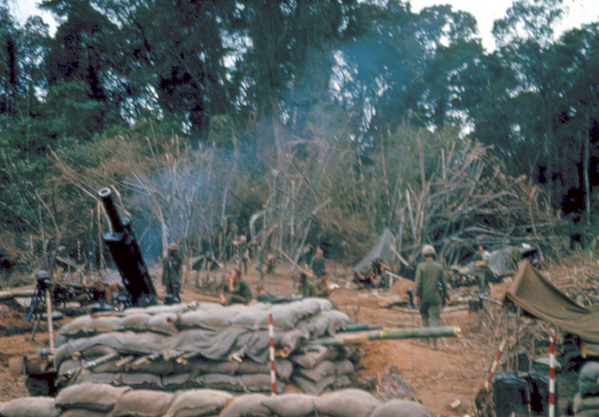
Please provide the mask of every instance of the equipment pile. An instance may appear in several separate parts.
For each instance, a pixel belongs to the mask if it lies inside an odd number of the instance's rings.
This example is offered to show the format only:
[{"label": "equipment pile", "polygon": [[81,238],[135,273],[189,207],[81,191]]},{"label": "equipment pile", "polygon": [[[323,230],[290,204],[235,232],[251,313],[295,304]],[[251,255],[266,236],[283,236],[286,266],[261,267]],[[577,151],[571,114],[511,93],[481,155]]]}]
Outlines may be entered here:
[{"label": "equipment pile", "polygon": [[[251,306],[237,305],[226,307],[212,303],[193,303],[128,309],[120,315],[102,316],[83,316],[61,328],[57,338],[54,362],[58,375],[58,388],[88,382],[109,384],[116,387],[127,386],[137,389],[151,389],[171,391],[194,388],[201,388],[250,393],[271,391],[271,381],[269,357],[269,305],[259,303]],[[346,329],[351,320],[347,315],[333,308],[330,300],[314,298],[271,306],[274,330],[276,390],[279,394],[289,385],[296,385],[304,393],[313,395],[350,386],[360,354],[356,348],[348,346],[322,346],[315,344],[319,338],[334,336],[337,331]]]}]

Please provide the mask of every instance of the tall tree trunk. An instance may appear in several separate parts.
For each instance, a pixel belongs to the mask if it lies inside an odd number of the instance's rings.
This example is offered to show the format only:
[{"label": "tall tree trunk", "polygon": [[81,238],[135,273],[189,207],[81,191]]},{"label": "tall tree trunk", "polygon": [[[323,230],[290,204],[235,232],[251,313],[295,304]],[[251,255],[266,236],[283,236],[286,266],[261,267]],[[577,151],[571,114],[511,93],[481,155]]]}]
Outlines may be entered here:
[{"label": "tall tree trunk", "polygon": [[584,142],[583,170],[585,201],[587,216],[587,225],[590,226],[591,222],[591,193],[589,181],[589,165],[590,153],[589,149],[590,145],[590,126],[589,115],[587,112],[586,117],[586,131],[583,138]]}]

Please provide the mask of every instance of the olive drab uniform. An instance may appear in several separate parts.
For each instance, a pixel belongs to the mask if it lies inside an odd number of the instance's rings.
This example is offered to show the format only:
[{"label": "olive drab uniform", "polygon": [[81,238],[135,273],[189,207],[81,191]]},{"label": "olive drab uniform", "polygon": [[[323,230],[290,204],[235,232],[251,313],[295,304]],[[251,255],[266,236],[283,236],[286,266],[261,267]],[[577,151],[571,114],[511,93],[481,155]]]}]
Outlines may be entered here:
[{"label": "olive drab uniform", "polygon": [[417,266],[415,282],[415,295],[419,298],[420,312],[422,319],[423,327],[428,327],[432,324],[433,327],[439,327],[440,314],[443,301],[442,294],[446,294],[447,288],[447,279],[443,267],[437,262],[432,261],[430,262],[422,262]]},{"label": "olive drab uniform", "polygon": [[169,250],[168,255],[164,258],[163,265],[162,282],[166,289],[167,295],[171,295],[175,299],[179,300],[180,286],[180,281],[182,273],[182,266],[183,262],[182,259],[176,251]]},{"label": "olive drab uniform", "polygon": [[224,283],[222,290],[225,296],[227,305],[236,304],[247,304],[253,299],[252,292],[250,286],[245,282],[240,280],[233,283],[233,292],[230,291],[228,283]]},{"label": "olive drab uniform", "polygon": [[325,260],[322,256],[319,260],[317,256],[314,256],[311,261],[309,267],[314,273],[313,279],[318,279],[325,271]]},{"label": "olive drab uniform", "polygon": [[305,298],[315,297],[316,293],[314,285],[309,282],[306,281],[305,283],[300,283],[299,287],[298,288],[298,293],[301,295]]},{"label": "olive drab uniform", "polygon": [[488,263],[490,259],[490,254],[486,250],[482,252],[477,251],[475,257],[475,261],[487,261],[487,265],[475,267],[475,273],[479,280],[479,285],[481,292],[489,292],[489,282],[491,278],[492,272],[489,267]]}]

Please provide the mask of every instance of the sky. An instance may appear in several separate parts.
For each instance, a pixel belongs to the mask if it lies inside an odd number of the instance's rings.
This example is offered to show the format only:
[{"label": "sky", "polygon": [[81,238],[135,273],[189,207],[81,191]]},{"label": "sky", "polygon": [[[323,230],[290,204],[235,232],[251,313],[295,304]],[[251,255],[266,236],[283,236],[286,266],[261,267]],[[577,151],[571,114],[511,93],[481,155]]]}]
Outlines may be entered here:
[{"label": "sky", "polygon": [[[504,16],[506,11],[512,5],[512,0],[411,0],[412,11],[418,13],[422,8],[440,4],[451,4],[454,10],[462,10],[472,13],[477,18],[479,33],[482,38],[484,47],[488,50],[493,50],[495,46],[491,33],[493,21]],[[599,22],[599,0],[562,0],[566,12],[565,17],[558,28],[558,32],[581,26],[585,23]],[[41,13],[36,7],[40,0],[8,0],[14,13],[23,23],[30,14],[42,15],[45,21],[50,24],[52,33],[55,29],[56,23],[48,12]]]}]

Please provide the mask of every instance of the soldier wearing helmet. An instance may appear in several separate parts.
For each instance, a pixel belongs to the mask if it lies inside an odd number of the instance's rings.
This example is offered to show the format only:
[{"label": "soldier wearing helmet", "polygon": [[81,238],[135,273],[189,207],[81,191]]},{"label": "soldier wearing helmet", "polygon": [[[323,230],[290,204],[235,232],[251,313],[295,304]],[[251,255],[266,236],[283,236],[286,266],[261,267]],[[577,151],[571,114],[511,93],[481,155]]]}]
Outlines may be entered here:
[{"label": "soldier wearing helmet", "polygon": [[[430,245],[425,245],[422,249],[422,255],[424,256],[425,262],[420,263],[417,267],[415,281],[415,301],[419,306],[423,327],[428,327],[432,324],[433,328],[439,326],[440,315],[443,303],[447,298],[447,280],[445,272],[442,266],[434,260],[436,253],[434,247]],[[431,348],[436,350],[436,339],[431,339]]]},{"label": "soldier wearing helmet", "polygon": [[234,241],[233,243],[236,247],[237,267],[241,272],[243,265],[243,270],[246,275],[247,273],[247,268],[249,256],[249,250],[246,236],[241,235],[239,239]]},{"label": "soldier wearing helmet", "polygon": [[174,242],[169,244],[167,256],[164,258],[163,265],[162,282],[165,287],[167,294],[165,298],[165,304],[171,304],[180,302],[180,283],[182,272],[182,266],[183,262],[181,257],[179,254],[179,246]]}]

